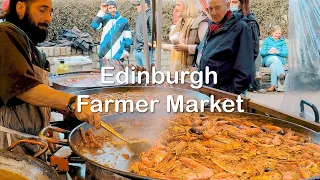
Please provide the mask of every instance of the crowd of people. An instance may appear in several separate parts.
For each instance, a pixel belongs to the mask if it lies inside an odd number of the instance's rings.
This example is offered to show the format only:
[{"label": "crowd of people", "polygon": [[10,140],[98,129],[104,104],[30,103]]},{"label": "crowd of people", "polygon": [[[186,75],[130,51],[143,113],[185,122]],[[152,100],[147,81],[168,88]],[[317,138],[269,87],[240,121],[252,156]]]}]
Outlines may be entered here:
[{"label": "crowd of people", "polygon": [[[211,71],[217,72],[219,79],[214,85],[212,80],[208,85],[225,91],[237,94],[246,94],[247,90],[263,93],[270,92],[276,90],[278,79],[283,83],[285,75],[283,66],[287,55],[287,50],[285,42],[281,36],[281,29],[276,24],[273,28],[271,36],[265,39],[260,49],[260,31],[258,22],[254,14],[250,12],[250,0],[176,0],[176,5],[173,12],[173,22],[169,36],[171,44],[162,44],[160,48],[171,52],[170,61],[170,71],[172,74],[177,71],[200,71],[204,72],[205,67],[209,67]],[[133,3],[139,13],[136,22],[136,26],[132,35],[126,18],[121,16],[117,7],[117,3],[113,0],[102,0],[100,10],[92,22],[92,29],[104,28],[101,38],[101,46],[99,54],[100,67],[104,66],[103,59],[122,60],[128,57],[131,45],[133,45],[133,56],[137,65],[146,67],[146,60],[144,50],[144,43],[141,14],[141,5],[139,0]],[[152,65],[154,65],[154,49],[152,46],[152,11],[150,7],[150,0],[145,0],[145,6],[147,23],[148,41],[150,55],[149,58]],[[271,87],[267,89],[263,89],[260,84],[261,76],[259,72],[260,66],[270,67],[271,73]],[[118,26],[114,26],[117,22]]]},{"label": "crowd of people", "polygon": [[[211,71],[215,71],[218,75],[219,79],[217,83],[213,84],[213,81],[206,85],[237,94],[246,94],[247,90],[263,93],[276,91],[278,83],[284,84],[285,72],[283,67],[286,63],[285,59],[288,54],[286,43],[281,35],[281,28],[277,25],[273,26],[271,35],[263,41],[262,46],[260,46],[260,31],[258,22],[254,14],[250,12],[250,0],[175,0],[176,4],[173,13],[173,23],[169,35],[171,44],[161,44],[161,48],[171,52],[170,61],[170,71],[172,74],[177,71],[197,71],[204,72],[204,68],[208,66]],[[122,62],[129,57],[131,51],[137,65],[142,67],[146,67],[146,59],[144,49],[144,41],[142,15],[142,9],[140,0],[133,1],[133,4],[139,13],[136,19],[136,24],[134,30],[130,29],[129,22],[126,18],[122,16],[115,0],[101,0],[100,9],[92,21],[91,26],[94,30],[102,29],[100,44],[100,49],[98,53],[100,68],[107,64],[107,60],[114,60]],[[147,35],[149,50],[149,57],[151,65],[154,66],[154,56],[155,50],[152,43],[152,12],[150,0],[145,0],[145,10],[147,25]],[[261,78],[259,71],[261,66],[269,67],[271,72],[271,86],[267,89],[263,89],[260,84]],[[9,7],[9,0],[6,0],[2,6],[4,13]]]},{"label": "crowd of people", "polygon": [[[171,51],[171,59],[170,68],[171,72],[187,70],[205,72],[206,67],[217,73],[218,79],[216,83],[210,78],[208,86],[236,94],[245,94],[248,89],[261,90],[256,73],[261,63],[259,56],[263,58],[262,65],[271,68],[271,86],[267,91],[274,91],[277,86],[277,81],[284,82],[285,74],[283,67],[288,51],[279,26],[274,26],[271,35],[263,41],[262,47],[259,48],[260,35],[258,22],[255,17],[250,11],[250,5],[249,0],[177,0],[173,16],[175,16],[170,36],[171,44],[162,44],[161,48]],[[50,87],[48,83],[48,63],[35,46],[46,39],[48,32],[47,27],[51,24],[53,7],[51,0],[5,0],[6,4],[1,8],[4,12],[1,19],[5,20],[0,23],[0,78],[1,87],[0,96],[0,125],[2,129],[0,133],[0,149],[8,147],[12,141],[19,139],[21,133],[35,135],[50,122],[50,111],[54,110],[67,114],[72,113],[79,119],[99,128],[101,119],[99,114],[90,111],[91,105],[83,106],[81,112],[75,111],[77,107],[77,97],[71,94],[56,90]],[[135,30],[132,35],[127,19],[120,14],[116,1],[110,0],[102,0],[99,11],[92,21],[92,29],[103,29],[99,54],[100,67],[104,66],[104,60],[124,61],[132,50],[137,64],[141,66],[146,66],[144,47],[144,37],[142,29],[142,9],[146,10],[147,34],[151,63],[154,63],[154,51],[152,39],[152,12],[150,0],[145,0],[144,8],[140,7],[142,3],[138,0],[133,3],[139,13],[137,17]],[[24,150],[36,152],[36,150],[24,146]]]}]

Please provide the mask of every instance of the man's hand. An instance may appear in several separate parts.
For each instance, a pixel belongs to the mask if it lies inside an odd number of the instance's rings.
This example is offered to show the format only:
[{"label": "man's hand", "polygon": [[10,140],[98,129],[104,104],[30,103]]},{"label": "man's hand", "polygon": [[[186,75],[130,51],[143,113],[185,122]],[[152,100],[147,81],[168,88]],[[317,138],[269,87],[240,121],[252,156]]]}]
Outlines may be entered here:
[{"label": "man's hand", "polygon": [[129,55],[124,55],[124,57],[122,58],[126,59],[124,60],[129,59]]},{"label": "man's hand", "polygon": [[101,117],[99,113],[93,113],[91,110],[91,106],[89,101],[87,100],[82,100],[82,102],[88,102],[88,105],[82,105],[81,110],[81,112],[78,112],[77,107],[78,109],[77,105],[78,103],[76,102],[71,105],[73,109],[74,108],[75,108],[75,112],[74,113],[76,117],[78,120],[87,122],[92,126],[96,127],[98,130],[100,127],[100,125]]},{"label": "man's hand", "polygon": [[182,43],[178,43],[173,45],[173,49],[175,49],[177,51],[188,51],[188,47],[187,44]]},{"label": "man's hand", "polygon": [[107,13],[107,7],[106,3],[102,3],[100,6],[100,10],[104,12],[105,13]]},{"label": "man's hand", "polygon": [[[69,94],[61,91],[56,90],[46,85],[42,84],[39,85],[34,87],[24,92],[17,95],[16,97],[21,100],[32,105],[40,107],[47,107],[55,109],[61,112],[68,112],[68,107],[67,107],[70,99],[74,96],[73,94]],[[77,101],[71,105],[72,108],[76,110],[74,114],[79,120],[88,122],[92,125],[98,128],[100,127],[100,123],[101,119],[99,113],[92,113],[90,107],[91,109],[91,106],[89,102],[87,106],[82,106],[81,110],[83,111],[81,112],[77,112]],[[81,101],[85,101],[85,98],[84,100]]]},{"label": "man's hand", "polygon": [[124,54],[123,58],[125,59],[129,59],[129,53],[125,50],[124,49]]}]

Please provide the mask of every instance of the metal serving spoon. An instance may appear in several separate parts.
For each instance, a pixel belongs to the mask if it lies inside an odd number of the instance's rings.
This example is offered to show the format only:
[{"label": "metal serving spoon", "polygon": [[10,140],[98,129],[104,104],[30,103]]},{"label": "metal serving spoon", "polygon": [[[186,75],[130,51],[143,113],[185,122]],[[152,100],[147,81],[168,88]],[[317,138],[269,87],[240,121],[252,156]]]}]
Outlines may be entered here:
[{"label": "metal serving spoon", "polygon": [[151,146],[148,141],[144,140],[138,140],[130,141],[125,138],[117,132],[111,127],[102,121],[101,122],[101,126],[108,131],[120,139],[126,142],[128,147],[132,152],[136,154],[140,154],[140,153],[145,151],[147,149],[151,147]]}]

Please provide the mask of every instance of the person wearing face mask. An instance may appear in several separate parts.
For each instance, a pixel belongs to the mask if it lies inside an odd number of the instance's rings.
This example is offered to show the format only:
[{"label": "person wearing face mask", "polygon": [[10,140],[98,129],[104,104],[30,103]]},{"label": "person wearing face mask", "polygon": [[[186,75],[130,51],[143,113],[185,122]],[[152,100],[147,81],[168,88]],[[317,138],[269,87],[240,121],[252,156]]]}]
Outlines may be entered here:
[{"label": "person wearing face mask", "polygon": [[254,43],[254,59],[256,59],[258,57],[259,53],[259,46],[260,32],[259,25],[256,18],[254,14],[250,12],[250,4],[249,0],[230,0],[230,10],[234,13],[239,13],[243,15],[248,19],[244,20],[246,21],[251,32],[251,35],[253,39]]},{"label": "person wearing face mask", "polygon": [[251,36],[253,40],[254,50],[254,54],[255,66],[254,70],[253,70],[256,76],[255,75],[255,80],[250,84],[249,91],[257,92],[262,93],[266,93],[266,90],[262,88],[260,84],[261,76],[259,71],[261,64],[261,56],[259,56],[259,50],[260,32],[259,25],[256,18],[254,14],[250,12],[250,0],[230,0],[230,10],[234,13],[238,13],[242,14],[247,17],[246,21],[249,28],[251,32]]},{"label": "person wearing face mask", "polygon": [[230,0],[230,9],[233,13],[234,12],[239,10],[240,3],[240,0]]},{"label": "person wearing face mask", "polygon": [[275,25],[272,29],[272,35],[265,39],[264,39],[260,53],[263,59],[262,61],[262,65],[266,67],[270,67],[271,81],[271,86],[266,91],[271,92],[275,90],[277,86],[278,79],[278,77],[281,84],[284,84],[285,75],[285,71],[283,65],[287,64],[286,63],[285,59],[288,55],[288,49],[286,43],[284,39],[281,35],[281,28],[279,25]]},{"label": "person wearing face mask", "polygon": [[106,64],[106,62],[102,62],[103,58],[107,60],[119,60],[122,62],[129,57],[129,54],[132,42],[132,37],[130,29],[128,20],[120,15],[120,13],[117,8],[117,3],[112,0],[105,1],[107,0],[101,0],[100,10],[96,16],[92,21],[91,27],[96,30],[102,28],[103,28],[103,32],[101,38],[100,45],[100,49],[98,54],[99,58],[100,68]]}]

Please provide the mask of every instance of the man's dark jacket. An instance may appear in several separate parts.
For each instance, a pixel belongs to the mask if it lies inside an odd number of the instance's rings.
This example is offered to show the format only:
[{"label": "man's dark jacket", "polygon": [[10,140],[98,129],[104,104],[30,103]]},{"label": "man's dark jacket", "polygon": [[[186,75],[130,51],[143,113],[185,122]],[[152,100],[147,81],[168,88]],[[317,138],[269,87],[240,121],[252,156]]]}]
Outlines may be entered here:
[{"label": "man's dark jacket", "polygon": [[[139,13],[139,14],[136,21],[136,26],[135,31],[133,37],[133,47],[134,49],[139,51],[143,49],[144,47],[144,38],[142,24],[143,24],[142,19],[142,13]],[[147,33],[148,42],[152,43],[152,11],[149,7],[146,11],[147,27]]]},{"label": "man's dark jacket", "polygon": [[247,90],[253,79],[254,54],[253,56],[254,51],[253,42],[247,23],[244,21],[248,20],[241,14],[235,13],[226,21],[218,31],[210,33],[208,31],[202,43],[203,48],[201,52],[202,56],[200,60],[199,70],[203,72],[204,80],[206,76],[205,71],[205,67],[208,66],[210,71],[215,71],[217,74],[217,84],[214,84],[213,77],[214,76],[210,75],[208,86],[219,89],[236,94],[240,94]]}]

